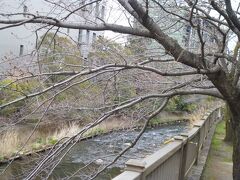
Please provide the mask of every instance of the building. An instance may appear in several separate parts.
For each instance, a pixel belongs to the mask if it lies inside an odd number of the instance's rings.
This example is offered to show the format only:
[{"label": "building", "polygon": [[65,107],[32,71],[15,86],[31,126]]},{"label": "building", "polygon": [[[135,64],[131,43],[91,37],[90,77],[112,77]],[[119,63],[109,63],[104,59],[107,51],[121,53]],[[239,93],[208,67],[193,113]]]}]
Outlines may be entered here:
[{"label": "building", "polygon": [[[167,13],[166,11],[171,12],[186,18],[189,19],[189,13],[187,14],[175,5],[180,5],[182,2],[181,6],[187,6],[184,1],[178,0],[174,0],[164,1],[162,0],[161,4],[163,7],[161,7],[152,1],[149,1],[149,16],[157,23],[161,30],[174,39],[178,42],[180,46],[189,51],[196,53],[201,54],[201,45],[196,28],[192,28],[190,24],[187,22],[170,13]],[[173,61],[165,62],[160,63],[159,61],[173,59],[173,57],[154,39],[138,37],[139,36],[128,35],[128,45],[133,51],[138,62],[142,61],[146,61],[147,59],[158,60],[154,62],[149,63],[148,66],[151,66],[163,72],[169,73],[173,73],[191,71],[192,68],[183,64],[178,62],[177,60]],[[205,44],[205,53],[210,53],[216,51],[217,47],[216,38],[221,37],[219,34],[211,24],[201,19],[193,19],[193,23],[195,24],[199,23],[201,30],[201,35]],[[192,79],[194,75],[189,75],[187,76],[172,76],[166,78],[162,76],[161,83],[163,83],[159,86],[159,90],[163,90],[179,83],[187,82]],[[144,28],[135,18],[132,23],[132,26],[136,28]],[[150,79],[156,80],[159,76],[153,77]],[[142,6],[145,7],[145,2],[142,0]],[[140,91],[144,91],[141,88]]]},{"label": "building", "polygon": [[[6,62],[4,68],[5,71],[8,66],[23,64],[21,65],[25,67],[25,63],[36,60],[36,56],[33,57],[33,54],[36,55],[36,49],[38,48],[39,40],[45,33],[50,32],[54,33],[58,30],[57,35],[67,37],[73,41],[78,47],[82,57],[86,59],[92,44],[98,36],[103,36],[105,32],[99,31],[93,31],[78,29],[72,29],[62,28],[58,29],[55,27],[47,26],[44,24],[25,24],[20,26],[9,28],[1,30],[0,37],[0,57],[2,62]],[[54,18],[63,20],[67,22],[80,23],[93,24],[102,23],[105,19],[106,1],[96,2],[93,0],[79,0],[75,1],[71,0],[62,0],[56,3],[56,1],[34,0],[26,0],[22,1],[18,0],[9,0],[5,1],[0,1],[0,9],[1,13],[6,14],[5,18],[7,19],[12,17],[21,19],[24,18],[31,18],[31,14],[42,16],[46,16]],[[68,14],[79,7],[79,9],[67,18],[66,17]],[[7,14],[12,14],[14,13],[17,15],[11,16],[7,16]],[[0,24],[0,27],[6,26]]]},{"label": "building", "polygon": [[[176,16],[166,12],[172,12],[189,20],[189,12],[187,15],[186,11],[180,10],[182,9],[176,6],[187,6],[186,2],[182,0],[172,0],[168,1],[159,1],[166,11],[163,10],[158,4],[152,1],[149,1],[149,14],[153,19],[161,28],[166,34],[178,41],[178,42],[183,48],[196,53],[201,53],[201,46],[196,28],[192,28],[189,23],[181,19]],[[200,24],[201,28],[201,34],[205,43],[205,52],[210,52],[216,50],[217,46],[216,41],[217,36],[219,35],[210,23],[201,19],[193,19],[193,24]],[[142,49],[146,49],[144,56],[158,59],[166,54],[164,48],[156,41],[151,39],[141,38],[134,36],[129,36],[128,40],[129,42],[133,41],[137,41],[142,47]],[[133,23],[133,27],[137,28],[142,26],[134,19]],[[142,0],[143,7],[145,7],[145,2],[146,1]],[[166,59],[170,57],[165,56]]]}]

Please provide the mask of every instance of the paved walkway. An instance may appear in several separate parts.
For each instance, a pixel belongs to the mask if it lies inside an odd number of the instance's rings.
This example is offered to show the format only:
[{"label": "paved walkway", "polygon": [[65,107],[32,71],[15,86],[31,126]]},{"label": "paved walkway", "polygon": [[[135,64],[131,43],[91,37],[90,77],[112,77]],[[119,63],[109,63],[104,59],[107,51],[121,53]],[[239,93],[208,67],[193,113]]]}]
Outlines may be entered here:
[{"label": "paved walkway", "polygon": [[232,145],[223,141],[225,132],[225,125],[224,120],[217,125],[216,130],[214,136],[212,140],[211,147],[208,157],[206,166],[202,175],[201,180],[232,180]]},{"label": "paved walkway", "polygon": [[198,164],[195,166],[193,166],[186,180],[232,180],[232,145],[229,144],[223,141],[225,133],[225,122],[222,121],[216,125],[214,124],[209,133],[208,137],[205,141],[203,148],[200,153],[199,155]]},{"label": "paved walkway", "polygon": [[202,174],[206,163],[210,148],[212,140],[212,138],[214,134],[216,126],[216,123],[214,123],[210,130],[209,135],[208,133],[207,139],[205,139],[202,150],[200,152],[198,159],[198,163],[192,167],[188,175],[187,180],[200,180]]}]

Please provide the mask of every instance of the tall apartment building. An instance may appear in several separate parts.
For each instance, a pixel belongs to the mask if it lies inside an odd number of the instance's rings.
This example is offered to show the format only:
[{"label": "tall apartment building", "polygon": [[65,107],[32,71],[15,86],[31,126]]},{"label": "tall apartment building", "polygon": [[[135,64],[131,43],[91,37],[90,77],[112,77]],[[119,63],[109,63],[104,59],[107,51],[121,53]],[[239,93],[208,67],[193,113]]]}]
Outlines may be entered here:
[{"label": "tall apartment building", "polygon": [[[46,16],[54,18],[63,20],[70,23],[78,23],[93,24],[102,23],[105,18],[106,4],[106,0],[100,2],[96,2],[93,0],[66,0],[56,1],[34,0],[26,0],[22,1],[18,0],[8,0],[4,1],[0,1],[0,9],[1,13],[6,14],[16,14],[13,19],[31,18],[31,15],[28,15],[28,13],[37,15],[42,16]],[[0,31],[0,59],[3,61],[9,57],[17,59],[21,59],[14,63],[25,65],[24,64],[34,59],[31,55],[35,51],[40,38],[47,32],[55,33],[57,29],[56,27],[47,26],[44,24],[25,24],[23,25],[6,29]],[[92,44],[98,36],[103,36],[105,32],[101,31],[91,31],[87,30],[77,29],[59,28],[57,35],[60,36],[67,37],[73,41],[79,48],[82,57],[86,59]],[[66,19],[65,17],[70,13],[77,8],[80,8]],[[12,17],[10,16],[4,16],[7,19]],[[26,13],[24,14],[16,15],[18,13]],[[0,24],[0,27],[6,26]],[[5,70],[8,65],[5,65]]]},{"label": "tall apartment building", "polygon": [[[152,1],[149,1],[149,14],[153,19],[161,28],[168,35],[178,41],[181,46],[186,49],[193,52],[200,53],[201,51],[201,46],[197,32],[197,30],[191,27],[190,24],[182,20],[175,16],[165,12],[161,7]],[[161,45],[156,41],[151,39],[141,38],[134,36],[129,36],[128,41],[136,41],[145,49],[146,49],[145,53],[146,57],[159,58],[159,55],[165,54],[165,51]],[[199,23],[201,27],[201,34],[205,42],[207,42],[205,47],[206,51],[213,51],[216,47],[216,38],[218,35],[214,29],[211,24],[206,21],[202,20],[196,20],[192,19],[195,24]],[[179,8],[175,5],[184,4],[185,2],[181,0],[170,0],[168,1],[159,1],[162,6],[168,11],[172,12],[188,19],[189,17],[189,12],[188,14],[184,11]],[[141,26],[135,19],[132,26],[137,27]],[[142,5],[145,6],[145,0],[142,0]]]},{"label": "tall apartment building", "polygon": [[[105,20],[106,8],[107,2],[105,1],[101,1],[87,6],[80,11],[79,12],[79,17],[81,17],[86,24],[96,24],[101,23]],[[81,52],[82,56],[85,58],[87,58],[93,42],[95,41],[98,36],[103,36],[105,32],[101,31],[95,31],[83,30],[79,29],[78,34],[78,41],[77,39]],[[85,5],[94,1],[95,0],[80,0],[81,5]]]},{"label": "tall apartment building", "polygon": [[[149,1],[149,14],[152,19],[160,26],[161,30],[174,39],[178,41],[178,42],[183,48],[195,53],[201,53],[201,46],[197,32],[197,30],[191,27],[190,24],[182,20],[175,16],[165,12],[161,7],[152,1]],[[129,45],[136,54],[136,59],[144,61],[149,58],[158,60],[171,59],[173,58],[166,51],[158,42],[154,40],[149,38],[145,38],[129,35],[128,40]],[[214,28],[206,21],[193,19],[195,24],[199,23],[202,29],[201,34],[203,38],[206,43],[205,47],[206,51],[204,52],[210,52],[217,48],[216,41],[217,32],[214,32]],[[163,72],[181,72],[190,70],[191,68],[176,61],[172,62],[168,62],[160,63],[159,62],[148,64],[148,66],[152,66],[158,69]],[[176,3],[184,3],[184,1],[178,0],[167,0],[169,1],[162,0],[161,4],[166,10],[177,14],[189,19],[189,14],[176,7]],[[164,89],[167,87],[171,87],[173,83],[180,82],[185,82],[192,78],[191,76],[168,77],[168,78],[156,76],[155,78],[153,75],[152,79],[162,78],[160,82],[162,83],[158,90]],[[133,27],[138,28],[144,28],[135,18],[133,22]],[[145,0],[142,0],[142,6],[145,7]],[[139,87],[140,91],[144,91],[144,87]]]}]

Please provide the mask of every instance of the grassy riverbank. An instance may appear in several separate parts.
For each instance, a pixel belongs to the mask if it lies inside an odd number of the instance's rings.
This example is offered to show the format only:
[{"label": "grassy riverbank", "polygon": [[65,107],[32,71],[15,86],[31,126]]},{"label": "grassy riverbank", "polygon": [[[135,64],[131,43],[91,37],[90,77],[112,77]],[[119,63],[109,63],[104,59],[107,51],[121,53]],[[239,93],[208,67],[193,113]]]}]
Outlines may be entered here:
[{"label": "grassy riverbank", "polygon": [[[7,160],[17,155],[23,155],[45,149],[54,145],[60,140],[65,137],[69,137],[73,136],[79,132],[84,126],[75,123],[68,124],[64,122],[60,123],[61,122],[53,124],[52,123],[46,124],[40,124],[33,134],[34,124],[29,127],[24,126],[20,128],[12,128],[1,134],[0,141],[0,146],[3,148],[0,148],[0,161]],[[107,120],[95,127],[87,131],[84,135],[84,137],[89,137],[98,135],[103,134],[109,132],[113,130],[124,129],[129,129],[141,126],[143,123],[142,121],[136,122],[138,121],[116,118]],[[166,124],[171,123],[188,120],[191,122],[195,120],[200,119],[206,110],[206,108],[198,108],[198,110],[190,114],[183,112],[162,112],[158,117],[154,118],[150,121],[149,126],[154,127],[162,124]],[[28,137],[31,135],[31,138]]]},{"label": "grassy riverbank", "polygon": [[[0,146],[0,161],[3,161],[15,156],[17,154],[22,155],[37,151],[54,145],[61,139],[65,137],[70,137],[78,133],[78,132],[84,127],[76,123],[72,123],[67,125],[57,125],[60,126],[56,128],[57,124],[44,124],[39,126],[32,135],[30,139],[28,139],[32,132],[34,126],[28,127],[24,127],[8,129],[5,133],[1,135]],[[89,137],[106,133],[113,130],[124,129],[129,129],[134,128],[137,126],[141,126],[141,123],[137,124],[130,121],[116,120],[110,120],[104,122],[97,126],[87,131],[84,135],[84,137]],[[155,118],[151,121],[150,126],[156,126],[162,124],[169,123],[173,123],[179,121],[185,120],[189,117],[179,113],[177,114],[168,115],[168,118],[164,117]],[[48,130],[52,127],[55,127],[55,129]],[[24,146],[24,148],[20,147]],[[26,143],[27,140],[29,141]]]},{"label": "grassy riverbank", "polygon": [[209,151],[207,162],[201,179],[204,180],[231,180],[232,178],[232,144],[224,141],[225,133],[225,123],[226,122],[222,121],[217,125],[214,136],[212,140],[210,152]]}]

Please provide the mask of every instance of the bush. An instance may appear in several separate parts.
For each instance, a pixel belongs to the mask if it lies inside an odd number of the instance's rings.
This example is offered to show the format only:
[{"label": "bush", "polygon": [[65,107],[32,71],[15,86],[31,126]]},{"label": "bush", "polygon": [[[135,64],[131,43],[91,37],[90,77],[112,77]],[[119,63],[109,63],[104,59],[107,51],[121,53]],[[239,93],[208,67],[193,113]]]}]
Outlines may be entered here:
[{"label": "bush", "polygon": [[183,98],[181,97],[183,96],[173,96],[175,97],[171,98],[167,106],[166,105],[166,110],[171,112],[174,111],[184,111],[191,112],[195,110],[196,109],[196,105],[192,103],[188,103],[184,102]]},{"label": "bush", "polygon": [[42,138],[37,138],[35,143],[32,144],[32,148],[33,150],[37,150],[41,148],[43,148],[46,143],[46,141]]},{"label": "bush", "polygon": [[48,139],[48,144],[55,145],[58,141],[58,140],[52,137],[51,137],[49,138]]},{"label": "bush", "polygon": [[[30,82],[24,81],[26,82],[21,82],[15,83],[14,80],[9,79],[5,79],[1,81],[0,82],[0,104],[4,104],[11,101],[30,93],[34,86],[34,82]],[[25,102],[23,101],[19,101],[21,102],[16,103],[5,108],[0,111],[0,115],[2,116],[6,116],[7,117],[19,111],[22,106],[24,106]]]}]

